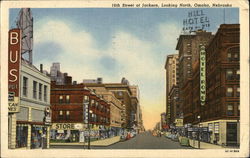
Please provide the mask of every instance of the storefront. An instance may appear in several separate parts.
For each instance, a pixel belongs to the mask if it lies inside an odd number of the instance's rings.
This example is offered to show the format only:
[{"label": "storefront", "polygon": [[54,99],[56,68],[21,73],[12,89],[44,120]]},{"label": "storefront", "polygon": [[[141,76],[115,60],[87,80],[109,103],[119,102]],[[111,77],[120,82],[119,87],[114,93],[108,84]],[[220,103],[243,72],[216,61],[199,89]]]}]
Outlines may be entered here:
[{"label": "storefront", "polygon": [[16,131],[16,148],[20,148],[27,147],[28,135],[28,125],[26,124],[17,124]]},{"label": "storefront", "polygon": [[52,124],[51,135],[51,142],[66,143],[75,142],[79,142],[80,140],[80,132],[87,129],[88,128],[84,127],[84,124],[78,123],[54,123]]},{"label": "storefront", "polygon": [[31,149],[43,148],[47,148],[47,127],[46,127],[42,125],[31,125]]}]

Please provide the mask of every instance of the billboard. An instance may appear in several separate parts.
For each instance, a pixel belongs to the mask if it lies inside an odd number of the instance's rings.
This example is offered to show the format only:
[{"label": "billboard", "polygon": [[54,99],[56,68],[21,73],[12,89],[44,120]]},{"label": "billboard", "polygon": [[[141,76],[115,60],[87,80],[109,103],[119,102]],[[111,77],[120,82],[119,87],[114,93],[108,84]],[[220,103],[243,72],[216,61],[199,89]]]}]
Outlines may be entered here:
[{"label": "billboard", "polygon": [[9,113],[12,113],[19,112],[19,107],[20,85],[20,72],[21,52],[21,33],[20,29],[11,29],[9,32],[9,41],[8,60],[8,104],[8,109]]}]

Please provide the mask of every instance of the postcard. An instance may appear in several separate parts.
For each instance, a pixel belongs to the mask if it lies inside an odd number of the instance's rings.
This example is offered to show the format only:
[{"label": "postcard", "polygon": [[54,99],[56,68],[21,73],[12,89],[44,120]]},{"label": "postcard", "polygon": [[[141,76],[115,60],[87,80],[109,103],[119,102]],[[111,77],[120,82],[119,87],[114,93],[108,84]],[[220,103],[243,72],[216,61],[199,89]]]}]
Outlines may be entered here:
[{"label": "postcard", "polygon": [[101,1],[97,0],[81,1],[6,1],[1,1],[1,141],[1,157],[8,157],[249,157],[249,151],[249,22],[249,9],[248,2],[244,0],[234,1],[170,1],[158,1],[148,0],[142,1],[124,0]]}]

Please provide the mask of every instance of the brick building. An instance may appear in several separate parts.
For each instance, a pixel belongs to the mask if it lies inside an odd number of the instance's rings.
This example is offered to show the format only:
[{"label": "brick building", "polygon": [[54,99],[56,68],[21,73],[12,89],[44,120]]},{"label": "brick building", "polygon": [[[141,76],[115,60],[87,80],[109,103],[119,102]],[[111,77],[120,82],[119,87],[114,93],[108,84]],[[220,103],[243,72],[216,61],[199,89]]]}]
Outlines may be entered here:
[{"label": "brick building", "polygon": [[213,37],[212,33],[200,30],[199,30],[191,34],[188,34],[180,35],[176,48],[179,52],[179,85],[178,83],[180,93],[179,94],[179,105],[182,110],[183,108],[183,119],[184,117],[183,123],[185,124],[192,123],[192,114],[194,109],[192,103],[192,93],[190,93],[190,89],[192,89],[192,85],[193,69],[192,65],[199,59],[199,50],[200,44],[208,45],[207,44]]},{"label": "brick building", "polygon": [[[206,59],[207,89],[207,93],[206,91],[207,98],[205,106],[201,106],[197,104],[194,104],[196,110],[194,114],[194,123],[199,123],[195,116],[200,115],[201,117],[201,126],[208,127],[210,134],[209,139],[211,143],[215,143],[229,145],[236,145],[240,143],[239,134],[240,108],[240,43],[239,37],[240,35],[240,24],[222,24],[218,30],[214,38],[207,47],[206,52]],[[198,100],[197,98],[194,100]]]},{"label": "brick building", "polygon": [[[56,139],[64,140],[67,142],[79,142],[80,136],[82,131],[86,133],[88,130],[88,123],[90,124],[91,138],[96,139],[103,137],[108,137],[109,133],[110,123],[110,104],[101,97],[96,95],[94,92],[86,88],[84,84],[59,85],[56,85],[55,82],[52,82],[51,87],[51,98],[52,120],[52,142]],[[84,97],[89,96],[89,103],[84,102]],[[89,107],[89,112],[87,111]]]}]

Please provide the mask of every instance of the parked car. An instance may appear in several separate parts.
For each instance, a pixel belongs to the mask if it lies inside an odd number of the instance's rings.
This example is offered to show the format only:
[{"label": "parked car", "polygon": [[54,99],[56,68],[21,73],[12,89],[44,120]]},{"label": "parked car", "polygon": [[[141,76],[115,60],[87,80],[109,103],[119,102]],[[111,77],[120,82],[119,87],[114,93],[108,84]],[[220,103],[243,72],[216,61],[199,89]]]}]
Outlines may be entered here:
[{"label": "parked car", "polygon": [[171,136],[171,140],[176,141],[178,142],[179,140],[177,135],[173,134]]}]

